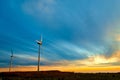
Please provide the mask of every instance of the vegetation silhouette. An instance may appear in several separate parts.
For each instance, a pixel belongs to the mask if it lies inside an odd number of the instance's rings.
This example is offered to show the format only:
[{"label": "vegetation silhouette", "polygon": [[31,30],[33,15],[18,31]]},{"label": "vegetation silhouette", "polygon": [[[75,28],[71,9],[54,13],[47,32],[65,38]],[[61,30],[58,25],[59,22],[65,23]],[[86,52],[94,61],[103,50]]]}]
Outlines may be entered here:
[{"label": "vegetation silhouette", "polygon": [[41,72],[35,71],[37,72],[4,72],[0,73],[0,80],[120,80],[120,73],[81,73],[67,72],[53,71],[39,71]]}]

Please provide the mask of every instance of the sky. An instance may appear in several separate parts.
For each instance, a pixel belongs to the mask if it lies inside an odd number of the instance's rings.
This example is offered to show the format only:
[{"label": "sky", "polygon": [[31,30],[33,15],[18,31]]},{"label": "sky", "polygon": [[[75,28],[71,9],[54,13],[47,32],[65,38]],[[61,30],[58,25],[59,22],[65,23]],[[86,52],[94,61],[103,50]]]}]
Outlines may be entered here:
[{"label": "sky", "polygon": [[38,45],[35,40],[40,40],[40,36],[42,35],[42,41],[41,54],[40,59],[41,57],[40,64],[41,70],[59,70],[63,71],[86,72],[105,72],[109,71],[113,72],[120,71],[120,10],[119,8],[120,0],[1,0],[0,3],[0,70],[3,71],[8,70],[10,62],[11,50],[12,49],[14,54],[13,63],[13,67],[18,69],[13,70],[22,71],[29,70],[29,71],[33,70],[37,70],[38,52]]}]

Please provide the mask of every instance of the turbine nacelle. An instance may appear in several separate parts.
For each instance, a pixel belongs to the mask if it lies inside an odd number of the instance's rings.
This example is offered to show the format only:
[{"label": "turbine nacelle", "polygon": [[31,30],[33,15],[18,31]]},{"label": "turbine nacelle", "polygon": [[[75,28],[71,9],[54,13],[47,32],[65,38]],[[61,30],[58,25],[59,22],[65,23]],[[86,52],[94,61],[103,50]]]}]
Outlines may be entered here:
[{"label": "turbine nacelle", "polygon": [[9,57],[14,57],[13,54],[13,50],[11,48],[11,56]]},{"label": "turbine nacelle", "polygon": [[37,44],[42,45],[42,36],[40,37],[41,39],[40,40],[36,40]]},{"label": "turbine nacelle", "polygon": [[11,48],[11,54],[10,58],[11,57],[10,62],[9,73],[11,71],[13,58],[14,57],[13,54],[13,50]]},{"label": "turbine nacelle", "polygon": [[42,45],[42,41],[40,41],[36,40],[37,44]]}]

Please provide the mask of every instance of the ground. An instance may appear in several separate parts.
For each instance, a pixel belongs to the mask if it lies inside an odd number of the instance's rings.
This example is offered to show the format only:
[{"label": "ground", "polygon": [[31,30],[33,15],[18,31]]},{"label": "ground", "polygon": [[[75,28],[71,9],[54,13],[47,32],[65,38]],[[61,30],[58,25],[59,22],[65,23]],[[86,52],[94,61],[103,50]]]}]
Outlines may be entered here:
[{"label": "ground", "polygon": [[120,80],[120,73],[81,73],[67,72],[53,71],[43,71],[39,72],[4,72],[0,73],[0,75],[1,79],[0,80],[116,80]]}]

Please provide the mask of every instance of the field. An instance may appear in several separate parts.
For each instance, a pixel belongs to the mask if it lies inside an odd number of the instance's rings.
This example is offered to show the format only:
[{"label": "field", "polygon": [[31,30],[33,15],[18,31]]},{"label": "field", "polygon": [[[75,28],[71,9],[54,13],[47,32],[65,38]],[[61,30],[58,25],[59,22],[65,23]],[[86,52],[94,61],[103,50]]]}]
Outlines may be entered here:
[{"label": "field", "polygon": [[0,73],[0,80],[120,80],[120,73],[79,73],[67,72],[53,71],[42,71],[40,72],[4,72]]}]

